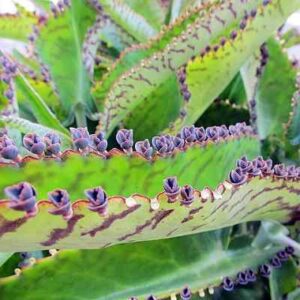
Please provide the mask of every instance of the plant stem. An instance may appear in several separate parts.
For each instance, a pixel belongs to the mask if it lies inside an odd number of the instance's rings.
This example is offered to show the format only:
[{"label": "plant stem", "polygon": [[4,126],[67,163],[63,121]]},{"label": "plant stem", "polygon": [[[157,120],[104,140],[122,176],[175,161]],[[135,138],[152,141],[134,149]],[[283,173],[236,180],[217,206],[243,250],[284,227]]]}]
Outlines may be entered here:
[{"label": "plant stem", "polygon": [[84,106],[80,103],[77,103],[77,105],[75,105],[74,111],[77,127],[86,127],[87,125],[86,119]]}]

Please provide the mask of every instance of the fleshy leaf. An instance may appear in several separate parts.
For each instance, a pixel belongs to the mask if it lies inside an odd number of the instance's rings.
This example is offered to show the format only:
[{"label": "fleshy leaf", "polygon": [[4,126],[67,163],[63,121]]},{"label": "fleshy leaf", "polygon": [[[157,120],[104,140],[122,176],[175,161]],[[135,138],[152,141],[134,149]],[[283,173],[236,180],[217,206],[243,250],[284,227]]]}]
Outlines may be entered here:
[{"label": "fleshy leaf", "polygon": [[[22,118],[6,116],[0,116],[0,125],[13,129],[18,129],[18,131],[25,134],[34,132],[42,136],[54,130],[48,127],[43,126],[39,124],[34,123]],[[66,148],[70,145],[71,141],[70,136],[65,134],[66,133],[58,132],[56,133],[60,135],[63,144]]]},{"label": "fleshy leaf", "polygon": [[[164,192],[152,197],[135,194],[128,197],[110,196],[105,210],[91,209],[91,205],[98,205],[105,202],[106,196],[97,204],[80,198],[70,206],[68,198],[65,202],[59,201],[55,203],[44,200],[37,202],[37,209],[32,217],[32,202],[28,212],[26,205],[26,213],[18,211],[22,202],[18,202],[18,208],[14,211],[9,201],[2,201],[0,213],[1,227],[1,242],[0,251],[23,250],[31,250],[57,248],[99,248],[121,243],[167,238],[218,229],[245,222],[271,219],[286,223],[294,222],[299,219],[300,207],[299,203],[300,183],[297,173],[291,176],[280,172],[280,165],[275,165],[273,170],[262,166],[258,170],[253,161],[251,169],[246,168],[237,175],[239,168],[229,174],[229,181],[225,181],[214,187],[197,190],[180,180],[181,191],[172,187],[176,184],[171,180],[164,182]],[[23,184],[6,188],[6,194],[11,197],[12,201],[26,201],[22,197],[8,191],[20,190],[19,186],[29,188],[28,184]],[[56,205],[64,218],[51,214]],[[88,197],[97,197],[93,189],[87,193]],[[238,162],[238,166],[244,167],[243,159]],[[32,194],[24,194],[32,200]],[[69,212],[61,210],[66,206]],[[33,187],[39,188],[38,183]],[[37,228],[33,233],[32,228]]]},{"label": "fleshy leaf", "polygon": [[[243,73],[244,80],[249,100],[255,99],[256,103],[255,109],[256,115],[256,123],[259,135],[261,139],[264,139],[271,135],[283,136],[284,132],[284,124],[288,122],[291,109],[290,103],[295,89],[296,71],[292,66],[287,55],[283,51],[279,43],[273,39],[269,39],[266,45],[269,53],[268,62],[259,81],[256,77],[256,67],[255,58],[250,59],[246,68]],[[273,74],[279,70],[282,70],[275,76]]]},{"label": "fleshy leaf", "polygon": [[6,38],[13,39],[26,42],[28,38],[32,31],[32,26],[38,24],[38,17],[34,15],[34,14],[23,9],[19,9],[19,14],[14,15],[8,14],[0,14],[0,38]]},{"label": "fleshy leaf", "polygon": [[36,118],[40,124],[54,129],[67,135],[70,133],[66,130],[49,108],[43,99],[26,78],[21,72],[17,77],[15,81],[17,90],[22,93],[23,98],[24,96],[30,104],[30,106]]},{"label": "fleshy leaf", "polygon": [[36,42],[36,49],[42,60],[50,68],[50,73],[56,85],[64,107],[66,111],[71,112],[75,110],[80,116],[77,120],[81,123],[82,114],[87,107],[91,105],[91,101],[89,91],[90,86],[89,77],[83,63],[83,59],[81,50],[86,31],[93,25],[95,18],[95,11],[83,0],[73,0],[70,8],[66,7],[64,11],[58,14],[57,18],[50,17],[46,24],[40,28],[40,32]]},{"label": "fleshy leaf", "polygon": [[[247,245],[237,250],[226,250],[221,245],[218,232],[174,239],[133,244],[92,251],[81,251],[69,250],[59,252],[52,257],[38,261],[34,267],[26,269],[18,276],[12,276],[0,281],[0,298],[16,298],[21,297],[25,300],[43,298],[47,290],[48,298],[52,300],[60,289],[59,295],[60,299],[65,300],[76,298],[86,299],[90,298],[102,300],[129,299],[134,296],[140,299],[145,299],[151,294],[160,299],[168,298],[172,295],[179,294],[186,285],[196,294],[203,293],[208,293],[207,288],[210,287],[210,292],[219,287],[223,277],[228,276],[234,278],[239,271],[252,267],[255,271],[259,264],[264,263],[278,251],[278,247],[271,247],[261,250]],[[105,270],[105,276],[99,276],[99,270]],[[24,290],[30,290],[30,293],[24,293]],[[56,278],[50,281],[49,277]],[[45,276],[41,277],[41,271]]]},{"label": "fleshy leaf", "polygon": [[168,4],[164,4],[163,1],[159,0],[146,0],[142,2],[139,0],[125,0],[126,3],[135,11],[139,14],[143,16],[156,30],[159,30],[162,25],[165,24],[167,14],[169,9]]},{"label": "fleshy leaf", "polygon": [[143,42],[157,34],[157,31],[148,23],[144,17],[138,14],[129,7],[123,0],[119,1],[113,0],[99,0],[99,2],[103,7],[106,12],[108,12],[111,18],[137,40]]},{"label": "fleshy leaf", "polygon": [[[3,189],[7,186],[23,181],[28,181],[35,186],[40,197],[45,198],[48,192],[59,188],[68,190],[72,201],[83,198],[85,189],[98,186],[102,186],[109,195],[118,195],[129,196],[134,193],[138,193],[153,197],[161,190],[163,180],[169,176],[177,176],[180,182],[193,185],[194,188],[202,188],[207,185],[215,186],[225,178],[237,159],[246,153],[250,160],[259,154],[259,144],[254,137],[243,137],[237,138],[229,137],[218,142],[209,141],[188,146],[186,150],[176,150],[173,155],[162,157],[155,155],[153,161],[145,159],[135,152],[130,156],[116,149],[110,151],[107,155],[110,159],[105,159],[98,153],[83,156],[78,152],[71,150],[65,152],[62,156],[62,161],[50,160],[39,160],[24,157],[22,167],[18,168],[5,165],[1,166],[0,195],[3,195]],[[32,127],[32,131],[42,136],[46,133]]]},{"label": "fleshy leaf", "polygon": [[[144,60],[128,72],[124,73],[115,83],[106,98],[105,104],[105,108],[101,122],[102,128],[110,133],[115,126],[131,111],[148,96],[151,91],[168,78],[180,67],[184,64],[192,57],[209,45],[213,47],[216,42],[219,46],[220,39],[224,36],[231,40],[235,39],[237,44],[243,46],[246,41],[254,47],[246,46],[249,52],[243,51],[243,54],[231,59],[235,61],[236,69],[230,67],[230,76],[222,74],[222,78],[228,77],[228,81],[221,86],[225,88],[250,52],[270,35],[271,32],[297,7],[297,3],[289,1],[287,5],[280,5],[276,0],[262,8],[259,0],[241,4],[238,0],[232,2],[232,5],[220,4],[207,15],[196,21],[180,36],[172,40],[162,52],[158,52],[148,59]],[[263,16],[258,13],[254,19],[250,21],[249,30],[245,29],[246,35],[242,34],[240,39],[238,38],[239,26],[238,22],[242,20],[245,10],[249,11],[257,8],[262,9],[266,12]],[[208,105],[200,106],[197,100],[197,113],[192,105],[189,106],[187,117],[185,123],[190,124],[195,121]],[[209,64],[209,69],[218,74],[224,68],[219,68],[213,69]],[[235,51],[231,49],[228,42],[227,46],[235,55]],[[211,63],[217,66],[215,61],[211,58]],[[206,86],[208,90],[215,90],[213,88]],[[223,59],[219,62],[223,63],[227,59]],[[215,87],[215,80],[211,80]],[[220,89],[215,97],[222,91]],[[223,55],[221,48],[220,55]],[[284,11],[279,9],[284,7]]]},{"label": "fleshy leaf", "polygon": [[11,257],[13,253],[5,252],[1,252],[0,255],[0,266],[1,266]]}]

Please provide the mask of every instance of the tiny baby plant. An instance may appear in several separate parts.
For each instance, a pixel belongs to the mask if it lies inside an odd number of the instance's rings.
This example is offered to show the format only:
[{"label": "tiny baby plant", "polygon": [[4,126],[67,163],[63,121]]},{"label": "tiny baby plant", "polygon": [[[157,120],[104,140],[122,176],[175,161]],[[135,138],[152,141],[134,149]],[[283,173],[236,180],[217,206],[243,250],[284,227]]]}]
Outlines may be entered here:
[{"label": "tiny baby plant", "polygon": [[299,41],[295,32],[281,30],[288,16],[300,8],[300,0],[146,0],[61,0],[54,3],[43,0],[35,0],[36,12],[28,12],[19,6],[17,15],[0,15],[0,37],[22,42],[26,50],[21,52],[1,49],[0,57],[0,299],[97,299],[101,300],[136,299],[300,299],[299,274],[300,166],[300,96],[299,63],[289,58],[286,49]]}]

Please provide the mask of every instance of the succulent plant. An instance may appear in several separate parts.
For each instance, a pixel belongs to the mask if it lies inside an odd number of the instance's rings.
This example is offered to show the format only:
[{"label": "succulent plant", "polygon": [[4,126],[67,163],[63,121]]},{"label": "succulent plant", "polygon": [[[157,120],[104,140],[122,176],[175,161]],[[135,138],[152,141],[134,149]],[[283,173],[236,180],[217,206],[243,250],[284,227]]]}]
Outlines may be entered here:
[{"label": "succulent plant", "polygon": [[300,8],[300,0],[172,0],[69,0],[51,2],[35,0],[39,9],[33,13],[18,7],[18,15],[0,15],[0,37],[21,41],[26,47],[26,52],[1,50],[0,58],[0,299],[166,299],[291,299],[299,297],[299,281],[300,161],[300,97],[299,64],[291,61],[286,52],[287,47],[295,44],[295,33],[282,31],[282,25],[290,14]]}]

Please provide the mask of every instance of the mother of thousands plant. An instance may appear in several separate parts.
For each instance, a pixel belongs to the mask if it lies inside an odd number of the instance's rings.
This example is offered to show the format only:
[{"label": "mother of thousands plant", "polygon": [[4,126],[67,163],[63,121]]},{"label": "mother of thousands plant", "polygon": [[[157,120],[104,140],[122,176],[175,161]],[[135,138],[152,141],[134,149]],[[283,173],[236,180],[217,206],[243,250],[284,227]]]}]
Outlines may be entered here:
[{"label": "mother of thousands plant", "polygon": [[294,31],[282,31],[282,26],[289,15],[300,8],[300,0],[62,0],[54,4],[44,0],[36,0],[37,12],[31,13],[18,6],[18,15],[0,15],[0,37],[20,41],[25,45],[26,52],[8,52],[3,49],[0,56],[0,299],[58,299],[63,300],[86,299],[215,299],[300,299],[298,259],[300,255],[299,232],[300,208],[300,81],[297,75],[300,64],[289,59],[286,49],[298,43],[300,38]]}]

